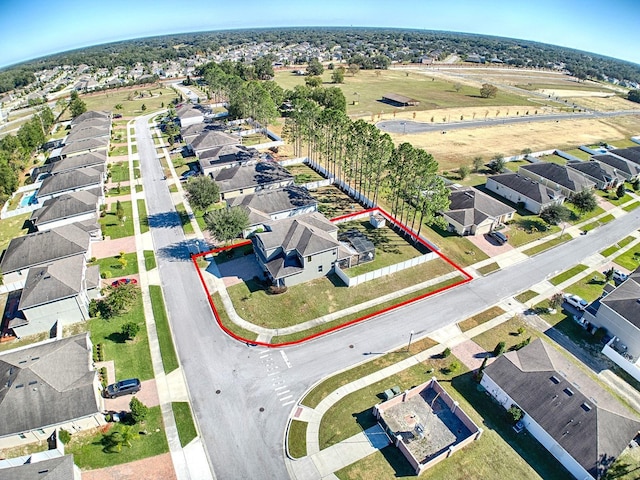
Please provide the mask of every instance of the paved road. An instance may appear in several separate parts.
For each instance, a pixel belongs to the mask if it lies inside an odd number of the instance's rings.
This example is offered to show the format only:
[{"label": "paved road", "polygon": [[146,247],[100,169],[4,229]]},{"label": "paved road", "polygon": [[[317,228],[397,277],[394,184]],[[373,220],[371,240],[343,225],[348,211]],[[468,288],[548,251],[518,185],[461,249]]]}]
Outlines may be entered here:
[{"label": "paved road", "polygon": [[592,119],[640,114],[640,110],[635,110],[631,111],[601,112],[587,112],[556,114],[535,115],[527,116],[504,118],[490,118],[478,120],[455,122],[443,124],[436,124],[403,120],[387,120],[379,122],[376,125],[379,129],[386,132],[400,134],[398,133],[411,134],[438,131],[446,132],[452,130],[487,127],[490,126],[547,121],[554,121],[558,122],[563,120],[578,119]]},{"label": "paved road", "polygon": [[157,254],[160,275],[179,356],[183,366],[196,418],[217,479],[228,480],[251,478],[288,478],[284,462],[283,435],[294,401],[311,385],[325,376],[406,343],[412,329],[416,339],[443,326],[459,321],[577,263],[627,235],[640,226],[640,213],[632,213],[610,223],[604,228],[486,277],[344,330],[286,350],[272,350],[244,345],[231,340],[217,327],[196,274],[188,259],[188,248],[158,162],[145,119],[137,119],[135,126],[153,242]]}]

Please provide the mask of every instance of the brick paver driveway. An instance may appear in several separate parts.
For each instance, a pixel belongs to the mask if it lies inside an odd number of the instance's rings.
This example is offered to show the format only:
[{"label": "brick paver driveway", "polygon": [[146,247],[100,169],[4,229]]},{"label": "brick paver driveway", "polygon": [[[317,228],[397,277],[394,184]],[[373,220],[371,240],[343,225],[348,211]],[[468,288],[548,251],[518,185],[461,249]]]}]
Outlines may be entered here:
[{"label": "brick paver driveway", "polygon": [[111,240],[104,240],[91,244],[91,254],[99,259],[116,256],[122,251],[129,253],[136,251],[135,240],[134,236],[127,237]]},{"label": "brick paver driveway", "polygon": [[[149,407],[151,407],[159,405],[159,400],[155,380],[154,379],[141,382],[141,389],[135,396],[144,404]],[[105,409],[108,411],[129,411],[129,404],[133,395],[125,395],[123,396],[112,399],[105,398],[104,401]]]},{"label": "brick paver driveway", "polygon": [[[490,237],[486,234],[482,235],[478,234],[479,235],[472,235],[465,237],[490,257],[496,256],[511,250],[514,248],[508,242],[502,245],[499,245],[496,240]],[[502,230],[502,232],[508,235],[508,230]]]},{"label": "brick paver driveway", "polygon": [[164,454],[120,465],[106,468],[82,472],[82,476],[83,480],[176,480],[176,476],[173,465],[170,453]]}]

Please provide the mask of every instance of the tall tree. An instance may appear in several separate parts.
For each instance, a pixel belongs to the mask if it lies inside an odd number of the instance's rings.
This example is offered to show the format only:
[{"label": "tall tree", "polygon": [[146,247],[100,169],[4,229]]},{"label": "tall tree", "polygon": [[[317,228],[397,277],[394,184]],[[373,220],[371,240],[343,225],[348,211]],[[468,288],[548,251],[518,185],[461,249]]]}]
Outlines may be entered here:
[{"label": "tall tree", "polygon": [[580,214],[591,212],[597,208],[597,200],[593,191],[585,189],[571,196],[570,201],[576,208]]},{"label": "tall tree", "polygon": [[336,69],[334,69],[331,76],[333,84],[334,83],[339,84],[344,83],[344,80],[345,68],[341,66]]},{"label": "tall tree", "polygon": [[483,83],[480,89],[480,94],[482,98],[495,98],[497,94],[498,90],[495,86],[487,83]]},{"label": "tall tree", "polygon": [[187,198],[191,205],[199,210],[206,211],[210,206],[219,201],[220,197],[220,193],[219,188],[215,181],[209,176],[196,176],[189,179],[185,186],[187,193]]},{"label": "tall tree", "polygon": [[232,208],[216,210],[205,215],[205,222],[207,229],[213,236],[216,240],[227,243],[240,236],[244,230],[249,227],[249,218],[248,211],[242,207],[232,207]]},{"label": "tall tree", "polygon": [[251,117],[265,127],[277,117],[277,108],[272,98],[267,90],[257,81],[250,81],[243,84],[237,92],[233,94],[229,106],[229,111],[231,115],[237,118],[242,118]]},{"label": "tall tree", "polygon": [[314,76],[319,76],[323,74],[324,70],[324,68],[317,58],[313,58],[309,63],[307,67],[307,75]]}]

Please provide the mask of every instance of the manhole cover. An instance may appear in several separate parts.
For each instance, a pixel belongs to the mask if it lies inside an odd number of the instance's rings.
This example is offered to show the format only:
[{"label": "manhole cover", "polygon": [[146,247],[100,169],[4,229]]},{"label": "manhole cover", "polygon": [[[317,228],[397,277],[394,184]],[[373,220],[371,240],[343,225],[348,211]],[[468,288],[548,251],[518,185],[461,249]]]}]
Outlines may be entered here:
[{"label": "manhole cover", "polygon": [[214,393],[219,394],[221,393],[221,390],[217,389],[219,390],[215,390],[217,391]]},{"label": "manhole cover", "polygon": [[349,345],[349,348],[354,348],[354,345],[350,344],[352,345]]},{"label": "manhole cover", "polygon": [[264,412],[265,409],[262,407],[260,407],[259,411],[262,412]]}]

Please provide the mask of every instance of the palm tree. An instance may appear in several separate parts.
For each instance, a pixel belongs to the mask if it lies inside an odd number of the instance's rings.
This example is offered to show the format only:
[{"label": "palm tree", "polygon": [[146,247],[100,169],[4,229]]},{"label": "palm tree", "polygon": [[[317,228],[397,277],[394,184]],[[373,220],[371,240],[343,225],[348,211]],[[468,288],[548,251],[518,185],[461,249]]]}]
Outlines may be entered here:
[{"label": "palm tree", "polygon": [[138,434],[133,430],[133,426],[127,425],[123,425],[120,429],[118,433],[118,437],[117,439],[120,451],[122,445],[125,445],[130,448],[132,447],[131,441],[138,438]]}]

